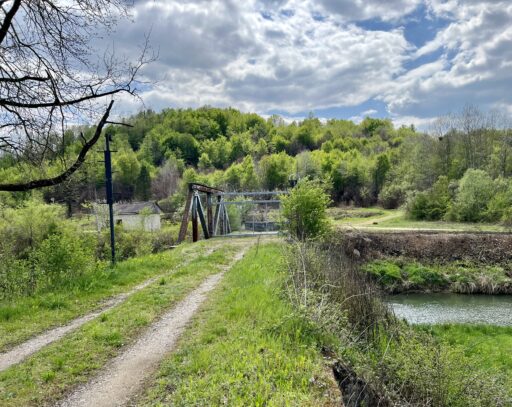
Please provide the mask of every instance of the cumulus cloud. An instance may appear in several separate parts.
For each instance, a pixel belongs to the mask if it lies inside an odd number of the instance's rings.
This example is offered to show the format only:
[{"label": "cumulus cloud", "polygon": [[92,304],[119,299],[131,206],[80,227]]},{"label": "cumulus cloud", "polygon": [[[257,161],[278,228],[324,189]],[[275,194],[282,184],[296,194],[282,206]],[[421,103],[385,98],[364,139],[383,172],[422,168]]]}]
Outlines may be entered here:
[{"label": "cumulus cloud", "polygon": [[319,0],[320,5],[328,12],[339,16],[345,20],[352,21],[372,19],[380,19],[384,21],[390,21],[399,19],[412,12],[421,4],[421,0],[389,0],[385,1],[377,0]]},{"label": "cumulus cloud", "polygon": [[[507,93],[511,82],[512,48],[512,5],[508,1],[444,0],[392,0],[385,2],[374,0],[249,0],[242,2],[231,0],[156,0],[149,2],[139,1],[134,4],[133,23],[121,25],[113,39],[119,52],[129,55],[135,53],[134,45],[140,43],[145,33],[151,31],[151,43],[159,53],[159,59],[144,70],[144,79],[153,84],[141,93],[147,106],[157,110],[166,107],[194,107],[204,105],[229,106],[263,113],[276,110],[289,112],[290,116],[323,108],[357,106],[369,100],[384,101],[390,116],[396,119],[417,119],[418,123],[468,102],[484,105],[512,106],[512,97]],[[418,48],[406,40],[405,25],[413,12],[423,10],[426,19],[445,22],[434,37]],[[387,22],[389,29],[368,29],[358,22],[371,19]],[[126,101],[121,107],[127,111],[136,107]]]},{"label": "cumulus cloud", "polygon": [[451,19],[450,23],[438,32],[434,39],[428,42],[414,53],[414,58],[423,56],[442,50],[441,56],[434,62],[423,65],[400,76],[383,98],[389,105],[390,111],[420,115],[439,114],[467,103],[476,104],[488,109],[497,103],[512,104],[512,97],[507,89],[512,82],[512,28],[509,23],[512,19],[512,4],[505,2],[459,1],[441,2],[436,0],[428,2],[432,15]]}]

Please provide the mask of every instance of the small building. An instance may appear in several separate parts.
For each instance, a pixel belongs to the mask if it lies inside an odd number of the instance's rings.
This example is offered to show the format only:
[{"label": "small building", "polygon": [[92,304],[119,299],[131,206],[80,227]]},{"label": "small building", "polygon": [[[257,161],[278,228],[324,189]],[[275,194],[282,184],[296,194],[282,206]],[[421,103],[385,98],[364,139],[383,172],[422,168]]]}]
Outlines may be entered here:
[{"label": "small building", "polygon": [[127,230],[143,229],[146,231],[153,231],[160,230],[161,226],[161,221],[160,219],[162,212],[161,208],[154,202],[133,202],[135,203],[117,204],[114,205],[114,217],[116,225],[122,225]]}]

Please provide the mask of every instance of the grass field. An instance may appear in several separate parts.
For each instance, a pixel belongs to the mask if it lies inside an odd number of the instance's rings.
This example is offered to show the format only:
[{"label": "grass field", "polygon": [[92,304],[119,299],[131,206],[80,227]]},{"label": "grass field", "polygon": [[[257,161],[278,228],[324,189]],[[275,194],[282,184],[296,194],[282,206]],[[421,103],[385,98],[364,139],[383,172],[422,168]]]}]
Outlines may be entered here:
[{"label": "grass field", "polygon": [[[58,341],[44,348],[21,363],[0,373],[0,406],[38,406],[48,404],[56,400],[73,386],[86,381],[111,358],[120,352],[123,347],[133,341],[143,329],[153,322],[163,312],[171,307],[201,282],[207,275],[218,272],[222,266],[228,264],[234,253],[239,250],[240,246],[226,244],[208,256],[197,255],[188,265],[172,270],[147,287],[129,297],[125,302],[85,325]],[[141,257],[139,267],[149,259]]]},{"label": "grass field", "polygon": [[405,211],[401,209],[389,210],[377,207],[365,208],[329,208],[329,215],[336,226],[383,230],[390,229],[406,230],[415,229],[449,231],[484,232],[509,232],[511,229],[497,224],[481,223],[468,223],[456,222],[434,221],[418,221],[407,218]]},{"label": "grass field", "polygon": [[393,293],[412,291],[447,291],[457,293],[463,293],[502,294],[509,293],[512,285],[512,280],[509,267],[494,265],[484,265],[461,261],[444,264],[424,264],[401,258],[384,260],[376,260],[364,265],[363,269],[372,275],[380,286],[385,290]]},{"label": "grass field", "polygon": [[315,327],[294,313],[290,306],[281,296],[282,276],[281,253],[278,245],[266,245],[253,249],[228,274],[207,305],[181,340],[180,349],[164,363],[155,381],[157,385],[151,386],[140,403],[146,406],[216,406],[220,405],[239,406],[311,406],[336,405],[336,397],[339,393],[319,351],[319,345],[322,341],[321,335]]},{"label": "grass field", "polygon": [[127,260],[119,263],[113,268],[100,268],[94,273],[83,276],[82,280],[74,285],[72,289],[65,287],[50,292],[38,294],[30,297],[22,297],[7,301],[0,301],[0,352],[5,349],[53,326],[62,324],[78,316],[93,310],[108,298],[125,291],[150,278],[170,271],[193,253],[201,253],[206,250],[204,243],[194,246],[184,245],[174,250]]},{"label": "grass field", "polygon": [[509,389],[512,391],[512,327],[502,327],[487,325],[449,324],[424,326],[418,328],[429,332],[452,346],[463,347],[465,355],[476,361],[476,363],[484,369],[490,369],[502,375],[506,382]]}]

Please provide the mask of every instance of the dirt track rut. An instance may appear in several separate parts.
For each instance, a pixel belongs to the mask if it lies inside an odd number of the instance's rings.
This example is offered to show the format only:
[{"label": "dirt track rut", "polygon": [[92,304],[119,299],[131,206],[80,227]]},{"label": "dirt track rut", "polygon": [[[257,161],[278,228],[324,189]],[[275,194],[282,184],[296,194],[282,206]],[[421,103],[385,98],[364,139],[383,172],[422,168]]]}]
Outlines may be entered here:
[{"label": "dirt track rut", "polygon": [[[100,309],[83,316],[75,319],[63,326],[53,328],[22,343],[3,353],[0,353],[0,373],[12,366],[21,362],[34,353],[46,346],[60,339],[69,333],[77,329],[86,323],[94,319],[124,302],[127,298],[157,281],[163,275],[159,275],[145,281],[127,292],[118,295],[106,301]],[[211,254],[218,246],[214,246],[205,252],[205,256]],[[191,260],[187,260],[178,266],[182,267],[186,266]]]},{"label": "dirt track rut", "polygon": [[55,405],[59,407],[105,407],[124,406],[139,392],[145,381],[157,368],[160,361],[173,350],[176,343],[186,326],[205,299],[208,292],[214,289],[221,279],[225,271],[229,270],[235,262],[242,258],[248,247],[246,247],[235,256],[232,263],[221,272],[209,277],[196,289],[163,316],[155,323],[133,344],[124,352],[112,360],[108,366],[101,373],[86,384],[78,388],[65,399]]}]

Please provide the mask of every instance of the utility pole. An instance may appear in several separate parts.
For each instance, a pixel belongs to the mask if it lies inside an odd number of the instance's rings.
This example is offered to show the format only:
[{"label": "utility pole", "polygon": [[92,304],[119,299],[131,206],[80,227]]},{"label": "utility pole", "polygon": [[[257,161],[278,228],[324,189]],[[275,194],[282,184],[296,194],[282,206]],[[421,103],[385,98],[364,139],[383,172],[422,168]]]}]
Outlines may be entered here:
[{"label": "utility pole", "polygon": [[111,252],[111,263],[114,265],[116,261],[115,248],[115,233],[114,228],[113,197],[112,172],[111,162],[111,158],[110,143],[112,140],[112,135],[107,131],[105,135],[106,147],[104,153],[105,172],[106,182],[106,198],[109,209],[110,236]]}]

